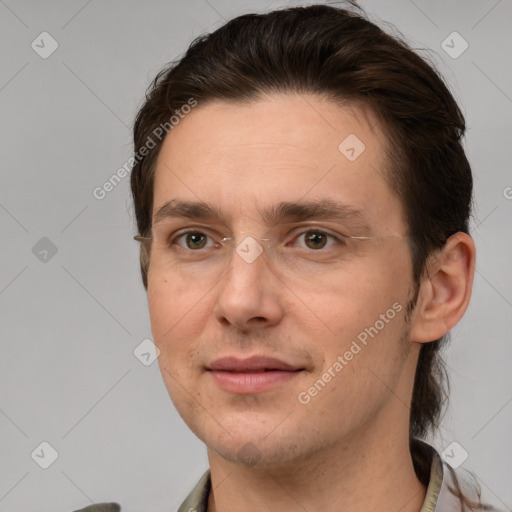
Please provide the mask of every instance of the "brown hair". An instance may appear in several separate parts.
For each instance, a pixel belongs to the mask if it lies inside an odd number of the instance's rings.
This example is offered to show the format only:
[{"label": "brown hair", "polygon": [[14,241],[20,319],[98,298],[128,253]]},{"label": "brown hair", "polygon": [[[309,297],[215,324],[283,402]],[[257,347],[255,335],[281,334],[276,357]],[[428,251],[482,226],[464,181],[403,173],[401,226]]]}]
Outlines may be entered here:
[{"label": "brown hair", "polygon": [[[442,247],[450,236],[459,231],[467,233],[472,201],[472,173],[462,145],[465,123],[463,115],[450,91],[434,67],[412,50],[400,35],[390,36],[369,20],[355,2],[349,2],[356,10],[348,10],[325,5],[287,8],[264,14],[246,14],[231,20],[215,31],[195,39],[181,59],[171,63],[158,74],[149,88],[134,125],[134,147],[136,156],[153,135],[175,112],[193,99],[200,105],[216,99],[244,102],[256,100],[274,92],[308,93],[320,95],[334,101],[354,101],[370,107],[381,120],[388,141],[387,170],[385,177],[404,205],[409,231],[412,235],[410,246],[416,292],[428,257],[434,250]],[[448,340],[446,336],[422,345],[416,371],[410,415],[410,437],[424,437],[438,426],[447,395],[447,380],[444,364],[439,351]],[[156,159],[162,140],[146,156],[138,159],[133,167],[131,182],[138,231],[143,236],[150,236],[153,204],[153,184]],[[143,283],[147,289],[150,243],[141,245],[141,268]]]}]

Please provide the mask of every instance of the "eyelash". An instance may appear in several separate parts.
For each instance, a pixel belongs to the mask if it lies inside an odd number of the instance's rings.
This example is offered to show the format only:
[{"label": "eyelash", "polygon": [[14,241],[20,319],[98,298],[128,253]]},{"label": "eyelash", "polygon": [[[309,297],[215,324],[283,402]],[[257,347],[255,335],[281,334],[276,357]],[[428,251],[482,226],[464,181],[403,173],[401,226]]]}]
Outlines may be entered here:
[{"label": "eyelash", "polygon": [[[347,237],[341,234],[335,235],[329,232],[322,230],[313,228],[309,228],[304,230],[300,232],[293,238],[295,242],[299,237],[308,233],[312,233],[325,235],[333,239],[340,245],[346,245],[346,241]],[[196,229],[191,229],[184,231],[169,239],[168,245],[170,246],[174,245],[176,241],[184,237],[188,234],[198,234],[205,235],[211,238],[208,234]],[[179,248],[190,252],[200,252],[202,249],[194,250],[182,247],[178,245]],[[316,250],[311,249],[312,252],[317,252],[322,251],[324,248]]]}]

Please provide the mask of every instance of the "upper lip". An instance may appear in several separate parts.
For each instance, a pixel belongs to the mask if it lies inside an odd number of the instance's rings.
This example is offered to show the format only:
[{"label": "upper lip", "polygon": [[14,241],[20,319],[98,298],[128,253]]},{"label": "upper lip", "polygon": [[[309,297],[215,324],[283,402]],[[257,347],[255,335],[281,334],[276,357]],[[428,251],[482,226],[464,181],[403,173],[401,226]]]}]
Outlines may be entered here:
[{"label": "upper lip", "polygon": [[222,371],[245,372],[267,370],[297,371],[304,369],[302,368],[293,366],[279,359],[269,357],[256,355],[245,359],[241,359],[234,357],[224,357],[217,359],[207,366],[207,370],[216,371]]}]

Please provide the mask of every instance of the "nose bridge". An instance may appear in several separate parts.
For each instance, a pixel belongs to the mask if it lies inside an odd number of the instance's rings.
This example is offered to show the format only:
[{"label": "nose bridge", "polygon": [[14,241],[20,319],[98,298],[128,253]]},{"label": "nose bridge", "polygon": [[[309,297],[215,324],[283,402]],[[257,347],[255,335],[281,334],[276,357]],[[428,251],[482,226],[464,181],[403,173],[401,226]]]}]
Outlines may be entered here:
[{"label": "nose bridge", "polygon": [[268,255],[268,250],[270,246],[269,238],[259,237],[249,232],[240,231],[238,237],[234,237],[233,242],[235,244],[234,249],[237,255],[247,264],[251,265],[258,260],[262,256],[264,252]]},{"label": "nose bridge", "polygon": [[[265,272],[265,266],[268,265],[270,255],[268,251],[272,248],[269,238],[259,237],[252,233],[247,231],[239,231],[236,235],[222,239],[228,246],[229,272],[225,277],[228,287],[243,288],[249,286],[252,290],[263,282],[262,279]],[[235,291],[231,288],[231,292]]]},{"label": "nose bridge", "polygon": [[265,247],[263,241],[248,233],[239,233],[235,236],[229,237],[226,241],[228,248],[226,266],[224,270],[225,274],[221,282],[219,302],[226,308],[226,314],[234,314],[238,311],[243,311],[247,308],[251,310],[259,304],[262,299],[262,285],[265,281],[264,256]]},{"label": "nose bridge", "polygon": [[256,236],[248,232],[237,232],[237,234],[229,238],[225,243],[229,244],[229,250],[224,253],[229,261],[225,269],[223,277],[219,285],[215,309],[216,318],[222,323],[227,322],[244,331],[252,327],[259,327],[273,325],[279,321],[283,313],[279,298],[279,288],[274,281],[275,270],[267,268],[269,262],[266,256],[268,240]]}]

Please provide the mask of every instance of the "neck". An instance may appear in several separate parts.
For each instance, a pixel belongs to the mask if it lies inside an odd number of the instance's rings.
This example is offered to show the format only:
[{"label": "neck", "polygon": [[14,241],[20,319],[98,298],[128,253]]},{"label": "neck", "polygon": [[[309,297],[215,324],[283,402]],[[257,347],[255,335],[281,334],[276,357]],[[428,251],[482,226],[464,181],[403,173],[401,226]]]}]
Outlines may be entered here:
[{"label": "neck", "polygon": [[208,503],[208,512],[228,512],[241,509],[245,512],[261,512],[279,509],[294,512],[338,512],[343,509],[352,512],[420,512],[425,499],[426,489],[416,476],[409,447],[409,408],[405,405],[411,402],[414,372],[419,348],[415,347],[409,357],[409,371],[404,371],[385,406],[371,418],[342,436],[335,442],[301,456],[286,464],[258,464],[251,467],[222,457],[212,449],[208,448],[212,487]]},{"label": "neck", "polygon": [[425,499],[426,489],[416,477],[409,449],[408,433],[404,434],[391,429],[386,435],[356,435],[337,446],[333,446],[321,453],[316,453],[314,460],[303,460],[290,467],[251,468],[227,461],[209,450],[212,490],[209,497],[208,512],[226,512],[234,510],[253,512],[271,511],[277,509],[300,512],[307,511],[337,512],[344,509],[353,512],[377,511],[382,512],[419,512]]}]

